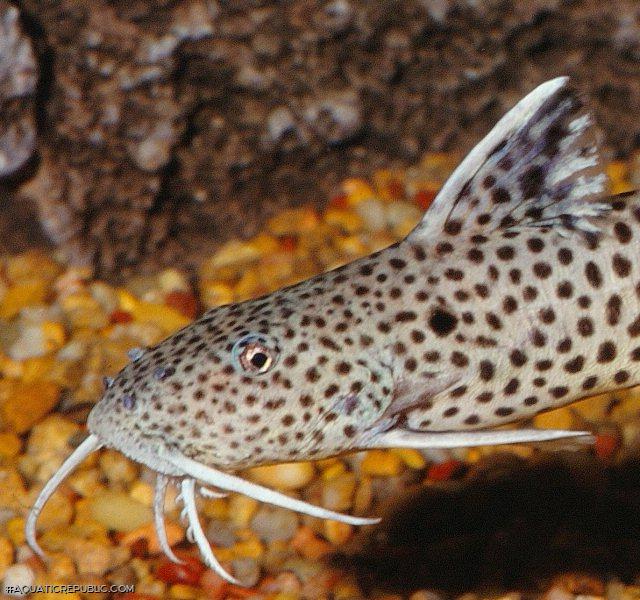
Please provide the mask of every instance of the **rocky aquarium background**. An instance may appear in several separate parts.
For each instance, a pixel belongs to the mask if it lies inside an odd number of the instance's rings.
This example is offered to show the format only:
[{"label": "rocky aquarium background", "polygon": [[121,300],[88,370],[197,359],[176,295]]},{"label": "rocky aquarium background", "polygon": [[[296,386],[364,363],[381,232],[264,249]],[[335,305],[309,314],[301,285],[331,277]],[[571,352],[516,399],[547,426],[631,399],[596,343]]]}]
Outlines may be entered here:
[{"label": "rocky aquarium background", "polygon": [[68,262],[94,265],[105,275],[169,264],[192,265],[226,239],[253,234],[267,218],[286,206],[312,202],[322,206],[338,182],[348,176],[370,176],[376,168],[414,165],[426,150],[466,151],[515,100],[543,80],[561,74],[571,75],[589,96],[612,155],[627,156],[640,142],[640,8],[635,0],[596,1],[516,0],[406,0],[369,2],[357,0],[265,2],[196,0],[166,1],[0,0],[0,249],[14,251],[33,243],[57,245]]}]

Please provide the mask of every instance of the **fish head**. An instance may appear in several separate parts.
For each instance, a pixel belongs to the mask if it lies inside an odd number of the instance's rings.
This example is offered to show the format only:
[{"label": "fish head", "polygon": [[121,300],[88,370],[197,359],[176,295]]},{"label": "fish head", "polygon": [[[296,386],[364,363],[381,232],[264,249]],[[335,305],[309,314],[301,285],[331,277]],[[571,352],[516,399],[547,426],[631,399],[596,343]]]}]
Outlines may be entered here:
[{"label": "fish head", "polygon": [[218,468],[237,469],[264,463],[315,458],[356,447],[365,423],[372,423],[384,408],[382,398],[391,393],[390,376],[375,358],[375,347],[367,347],[366,358],[353,348],[362,340],[349,340],[348,331],[335,334],[356,319],[344,305],[331,280],[342,275],[333,272],[253,301],[214,308],[186,328],[144,352],[118,374],[88,418],[89,430],[106,444],[153,469],[171,474],[158,455],[161,448],[172,449],[190,458]]}]

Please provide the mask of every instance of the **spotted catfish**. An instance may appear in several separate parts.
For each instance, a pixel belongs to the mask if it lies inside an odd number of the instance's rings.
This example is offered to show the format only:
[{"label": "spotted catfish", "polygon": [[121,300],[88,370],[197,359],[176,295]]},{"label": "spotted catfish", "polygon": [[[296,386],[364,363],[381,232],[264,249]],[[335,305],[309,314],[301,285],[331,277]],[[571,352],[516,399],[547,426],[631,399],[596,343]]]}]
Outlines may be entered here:
[{"label": "spotted catfish", "polygon": [[230,581],[237,581],[220,567],[205,537],[196,512],[195,492],[211,496],[231,491],[311,515],[362,525],[376,521],[332,512],[244,480],[231,472],[261,464],[322,458],[357,449],[405,446],[421,448],[538,441],[589,435],[585,432],[491,429],[598,392],[639,384],[640,339],[639,262],[635,244],[640,237],[640,195],[630,194],[608,198],[592,120],[564,77],[542,84],[505,115],[453,173],[418,227],[399,243],[333,271],[252,301],[216,308],[155,347],[134,353],[132,362],[118,374],[88,418],[89,435],[42,490],[27,520],[27,541],[39,552],[34,529],[39,511],[64,477],[93,451],[108,445],[157,472],[155,518],[160,543],[172,560],[178,560],[167,543],[163,520],[164,493],[169,480],[178,481],[190,538],[196,542],[206,563]]}]

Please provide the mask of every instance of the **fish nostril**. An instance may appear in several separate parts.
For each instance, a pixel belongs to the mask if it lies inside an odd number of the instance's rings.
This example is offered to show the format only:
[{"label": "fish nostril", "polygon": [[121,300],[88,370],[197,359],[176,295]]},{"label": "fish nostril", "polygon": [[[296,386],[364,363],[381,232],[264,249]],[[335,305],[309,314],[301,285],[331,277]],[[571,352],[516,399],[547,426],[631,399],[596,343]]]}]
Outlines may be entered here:
[{"label": "fish nostril", "polygon": [[130,394],[126,394],[122,396],[122,404],[124,408],[128,410],[132,410],[135,406],[136,405],[136,401],[134,397]]},{"label": "fish nostril", "polygon": [[175,368],[171,367],[156,367],[153,372],[153,376],[156,380],[161,381],[175,373]]},{"label": "fish nostril", "polygon": [[136,362],[142,358],[145,352],[145,348],[135,347],[133,348],[132,348],[127,351],[127,355],[132,362]]}]

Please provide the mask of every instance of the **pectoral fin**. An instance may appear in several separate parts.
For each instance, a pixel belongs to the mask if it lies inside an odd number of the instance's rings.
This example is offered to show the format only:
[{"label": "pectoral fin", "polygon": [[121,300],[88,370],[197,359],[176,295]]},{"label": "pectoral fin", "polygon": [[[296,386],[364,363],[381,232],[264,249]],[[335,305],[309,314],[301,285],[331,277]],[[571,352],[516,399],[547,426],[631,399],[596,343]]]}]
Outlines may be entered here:
[{"label": "pectoral fin", "polygon": [[588,431],[525,429],[503,430],[424,432],[397,428],[376,434],[370,441],[369,448],[444,448],[468,447],[488,445],[535,443],[572,438],[581,443],[592,443],[594,438]]}]

